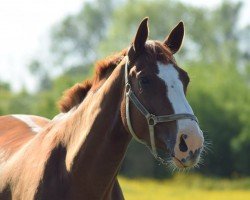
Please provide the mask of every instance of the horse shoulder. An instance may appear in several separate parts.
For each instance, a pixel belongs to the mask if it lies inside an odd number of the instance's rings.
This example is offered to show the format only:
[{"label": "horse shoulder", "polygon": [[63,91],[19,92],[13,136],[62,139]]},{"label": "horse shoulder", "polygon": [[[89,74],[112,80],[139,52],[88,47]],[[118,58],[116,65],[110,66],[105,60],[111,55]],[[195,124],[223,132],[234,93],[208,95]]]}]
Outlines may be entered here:
[{"label": "horse shoulder", "polygon": [[[6,116],[0,116],[0,152],[2,155],[0,159],[0,163],[3,158],[4,160],[7,159],[23,145],[32,138],[33,138],[35,134],[41,131],[42,129],[49,121],[48,119],[42,117],[29,115],[8,115]],[[4,155],[4,159],[3,157],[3,153]]]}]

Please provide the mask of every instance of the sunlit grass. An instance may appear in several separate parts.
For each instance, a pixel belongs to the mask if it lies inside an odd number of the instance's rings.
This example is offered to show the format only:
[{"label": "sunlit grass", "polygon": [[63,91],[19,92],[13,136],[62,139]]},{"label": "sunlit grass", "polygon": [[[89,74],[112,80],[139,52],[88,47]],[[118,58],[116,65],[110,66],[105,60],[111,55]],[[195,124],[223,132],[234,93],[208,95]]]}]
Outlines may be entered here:
[{"label": "sunlit grass", "polygon": [[173,178],[166,180],[137,179],[129,179],[122,177],[119,178],[120,183],[126,200],[162,200],[166,199],[177,200],[245,200],[250,198],[250,178],[246,179],[235,179],[231,180],[227,179],[218,179],[206,178],[198,176],[192,175],[178,175]]}]

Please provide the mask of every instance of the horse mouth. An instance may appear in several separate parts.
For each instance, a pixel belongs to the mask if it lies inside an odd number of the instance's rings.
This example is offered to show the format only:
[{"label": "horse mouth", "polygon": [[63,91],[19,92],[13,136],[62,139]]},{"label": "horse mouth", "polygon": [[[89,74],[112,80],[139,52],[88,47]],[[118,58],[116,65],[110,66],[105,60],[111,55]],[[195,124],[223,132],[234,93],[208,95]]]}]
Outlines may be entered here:
[{"label": "horse mouth", "polygon": [[178,169],[182,170],[194,168],[199,166],[199,164],[201,157],[203,149],[203,147],[198,148],[195,152],[189,151],[189,154],[186,156],[182,158],[178,158],[181,156],[179,154],[179,156],[175,154],[173,149],[169,147],[168,148],[164,148],[161,146],[157,148],[157,155],[153,154],[152,150],[151,150],[150,146],[146,145],[156,160],[164,166],[170,169],[174,169],[172,170]]},{"label": "horse mouth", "polygon": [[189,168],[189,166],[184,166],[186,165],[179,160],[179,159],[174,156],[172,158],[174,165],[175,165],[179,168],[182,169]]},{"label": "horse mouth", "polygon": [[200,160],[200,155],[196,155],[198,156],[195,158],[190,159],[189,157],[185,159],[180,159],[176,156],[173,154],[165,153],[165,157],[164,155],[163,157],[158,155],[159,156],[155,157],[157,159],[155,160],[161,161],[159,162],[168,168],[169,166],[171,170],[172,169],[190,169],[198,166],[198,164]]},{"label": "horse mouth", "polygon": [[[173,156],[166,156],[169,158],[163,159],[163,158],[159,156],[155,157],[155,159],[159,161],[162,164],[168,168],[169,166],[170,168],[171,169],[177,169],[175,168],[182,169],[188,169],[193,167],[196,165],[187,165],[180,160],[176,157],[172,155]],[[195,164],[197,164],[196,162]]]},{"label": "horse mouth", "polygon": [[172,163],[177,167],[180,169],[188,169],[198,166],[199,160],[200,160],[200,156],[199,154],[196,158],[192,159],[183,159],[181,160],[176,157],[177,156],[172,156]]}]

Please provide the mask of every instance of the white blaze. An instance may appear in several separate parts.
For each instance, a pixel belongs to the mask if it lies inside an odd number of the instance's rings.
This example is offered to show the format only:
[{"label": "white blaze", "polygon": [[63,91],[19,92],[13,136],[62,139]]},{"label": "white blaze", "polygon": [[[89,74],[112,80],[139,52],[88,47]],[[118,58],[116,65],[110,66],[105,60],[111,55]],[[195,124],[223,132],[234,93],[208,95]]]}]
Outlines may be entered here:
[{"label": "white blaze", "polygon": [[[165,65],[159,62],[157,63],[159,72],[158,77],[162,79],[164,81],[167,88],[167,97],[172,105],[174,112],[174,114],[185,113],[194,114],[192,109],[188,102],[184,93],[183,85],[182,82],[179,77],[179,73],[173,65],[174,64],[169,64]],[[194,128],[199,130],[199,128],[196,122],[189,119],[183,119],[177,121],[179,131],[180,130],[182,130],[188,128],[188,127],[192,129]],[[194,127],[189,127],[191,126],[196,126]]]},{"label": "white blaze", "polygon": [[[166,86],[167,92],[167,97],[172,105],[174,112],[174,114],[178,114],[183,113],[193,114],[193,111],[186,98],[184,91],[183,84],[179,77],[179,73],[173,64],[169,64],[165,65],[159,62],[157,63],[159,72],[158,77],[164,81]],[[175,157],[181,160],[183,158],[188,158],[190,151],[194,152],[198,149],[202,147],[204,139],[203,134],[198,125],[194,120],[188,119],[178,119],[177,122],[177,131],[176,144],[174,148]],[[188,148],[187,151],[182,151],[179,146],[182,133],[188,136],[185,142]],[[193,162],[191,160],[191,165]]]},{"label": "white blaze", "polygon": [[159,71],[158,77],[162,79],[165,83],[167,88],[167,92],[168,98],[170,101],[173,107],[175,114],[180,113],[186,113],[193,114],[193,111],[188,102],[185,96],[182,82],[181,81],[179,78],[179,74],[178,72],[173,65],[174,64],[169,64],[165,65],[160,63],[158,63],[158,67]]}]

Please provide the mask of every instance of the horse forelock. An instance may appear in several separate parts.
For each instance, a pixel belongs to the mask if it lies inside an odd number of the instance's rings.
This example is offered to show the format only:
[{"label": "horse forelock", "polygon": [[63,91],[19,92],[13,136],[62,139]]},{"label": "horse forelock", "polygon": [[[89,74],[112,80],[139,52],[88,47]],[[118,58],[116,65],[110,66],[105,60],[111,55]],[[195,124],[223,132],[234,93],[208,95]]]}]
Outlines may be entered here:
[{"label": "horse forelock", "polygon": [[159,41],[149,40],[148,40],[145,45],[145,52],[147,56],[145,59],[150,59],[151,61],[155,61],[155,62],[159,61],[163,63],[168,63],[170,61],[174,61],[174,59],[173,55],[168,47]]}]

